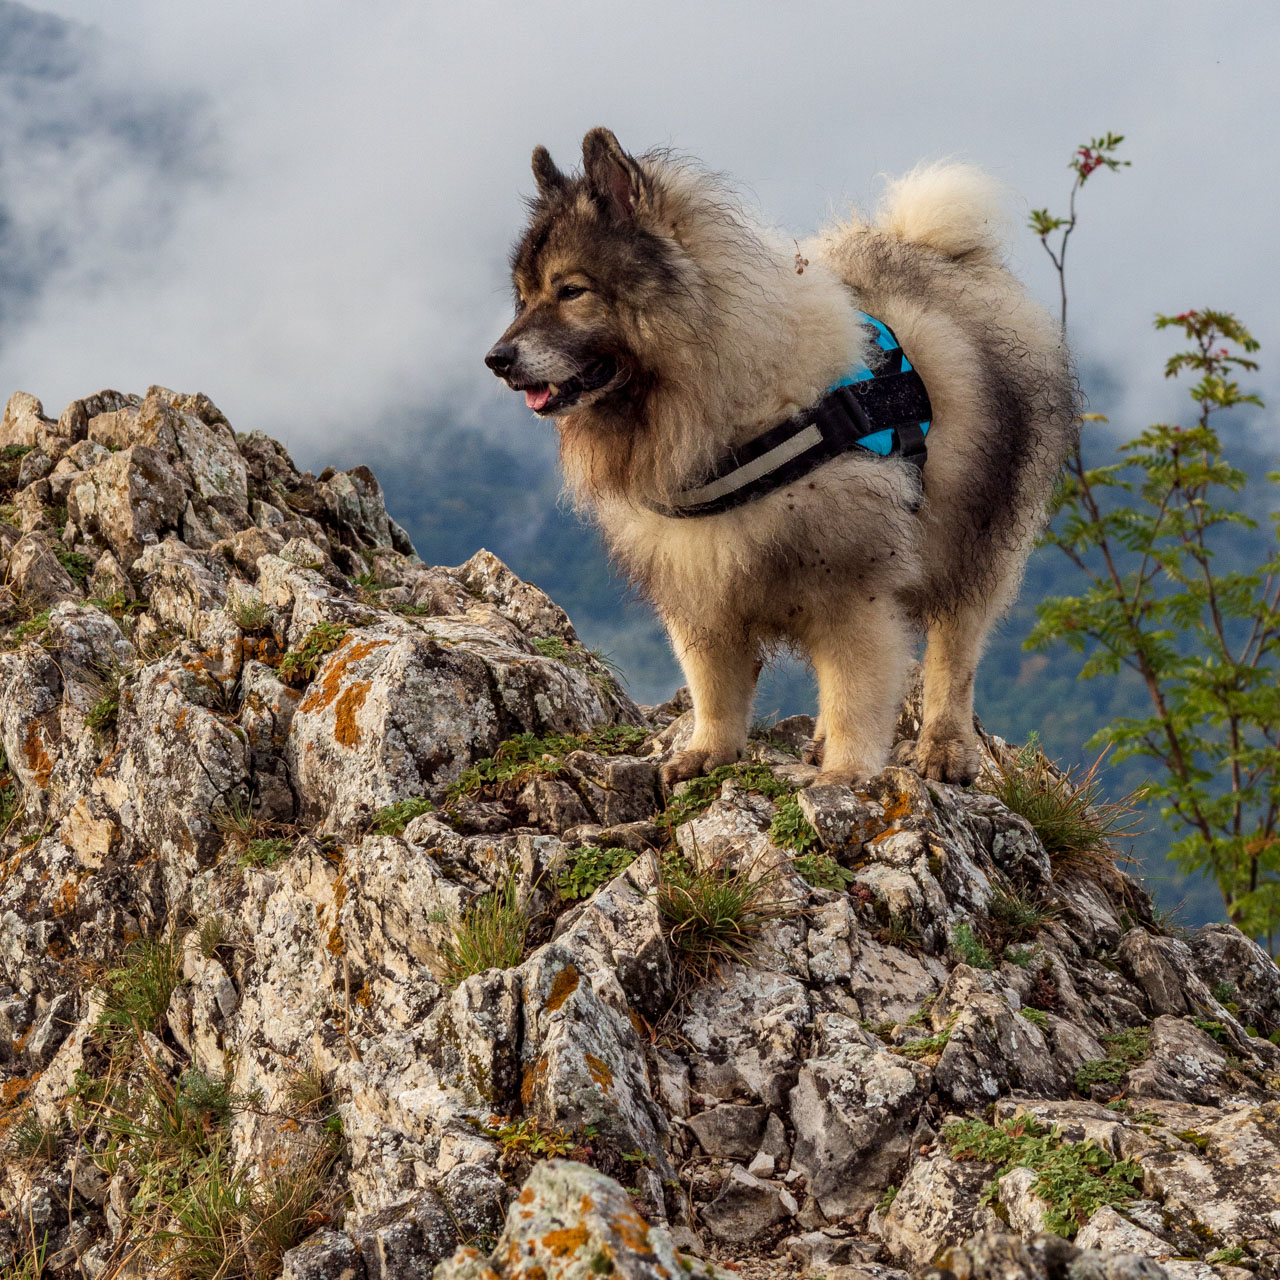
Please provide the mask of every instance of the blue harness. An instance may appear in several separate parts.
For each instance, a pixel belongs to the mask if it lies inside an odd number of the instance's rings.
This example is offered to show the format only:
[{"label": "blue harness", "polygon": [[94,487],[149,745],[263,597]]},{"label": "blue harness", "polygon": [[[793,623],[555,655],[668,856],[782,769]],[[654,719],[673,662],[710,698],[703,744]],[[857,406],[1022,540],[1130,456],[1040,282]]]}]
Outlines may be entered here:
[{"label": "blue harness", "polygon": [[727,452],[701,481],[675,496],[670,506],[654,508],[664,515],[679,518],[720,514],[795,482],[837,456],[858,448],[884,457],[901,456],[922,472],[927,454],[925,438],[931,424],[932,412],[926,388],[890,329],[880,321],[864,314],[861,321],[873,329],[882,355],[874,368],[857,367],[830,387],[816,403],[759,436]]}]

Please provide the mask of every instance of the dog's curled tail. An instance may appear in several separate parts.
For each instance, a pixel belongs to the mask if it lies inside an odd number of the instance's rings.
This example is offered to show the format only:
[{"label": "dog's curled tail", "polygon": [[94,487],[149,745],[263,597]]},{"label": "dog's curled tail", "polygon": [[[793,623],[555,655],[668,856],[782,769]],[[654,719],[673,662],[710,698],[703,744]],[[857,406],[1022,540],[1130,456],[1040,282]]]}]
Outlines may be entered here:
[{"label": "dog's curled tail", "polygon": [[1004,205],[1005,191],[1000,183],[977,167],[963,163],[945,162],[921,165],[901,177],[890,179],[876,217],[877,227],[907,242],[924,245],[953,258],[964,258],[980,253],[999,255],[1008,218]]}]

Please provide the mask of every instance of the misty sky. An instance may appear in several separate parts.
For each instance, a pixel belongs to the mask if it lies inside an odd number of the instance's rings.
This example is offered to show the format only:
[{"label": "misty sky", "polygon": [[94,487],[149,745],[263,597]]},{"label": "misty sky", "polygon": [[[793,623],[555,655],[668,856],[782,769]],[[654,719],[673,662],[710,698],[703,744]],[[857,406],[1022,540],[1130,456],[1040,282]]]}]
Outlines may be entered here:
[{"label": "misty sky", "polygon": [[[19,388],[41,396],[50,410],[106,385],[139,392],[152,382],[209,393],[237,427],[281,434],[306,462],[386,430],[408,410],[447,403],[461,422],[519,423],[480,358],[509,315],[504,256],[521,218],[530,147],[542,141],[567,166],[586,127],[607,123],[629,148],[674,145],[735,176],[766,217],[804,235],[830,211],[875,198],[877,173],[901,171],[923,158],[959,156],[985,165],[1018,193],[1015,227],[1031,205],[1064,205],[1072,147],[1107,128],[1124,133],[1131,169],[1090,179],[1071,251],[1073,336],[1086,366],[1105,363],[1120,380],[1122,405],[1138,422],[1173,410],[1159,370],[1171,341],[1150,331],[1151,314],[1207,304],[1236,311],[1263,341],[1263,391],[1280,383],[1280,309],[1274,241],[1280,89],[1280,5],[1266,3],[860,3],[430,3],[425,0],[43,0],[34,13],[0,0],[0,399]],[[1056,286],[1034,237],[1016,234],[1011,257],[1047,302]]]}]

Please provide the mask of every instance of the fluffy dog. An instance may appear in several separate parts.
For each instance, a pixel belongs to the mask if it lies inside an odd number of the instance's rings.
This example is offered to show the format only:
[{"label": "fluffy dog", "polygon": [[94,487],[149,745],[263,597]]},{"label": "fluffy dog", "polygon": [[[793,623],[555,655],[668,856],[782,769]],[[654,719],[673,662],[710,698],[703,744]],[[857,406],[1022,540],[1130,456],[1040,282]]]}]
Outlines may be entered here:
[{"label": "fluffy dog", "polygon": [[[1056,475],[1076,438],[1078,411],[1074,370],[1056,325],[1001,263],[999,190],[982,172],[964,165],[926,166],[890,183],[878,218],[835,224],[803,247],[754,225],[718,179],[663,152],[629,156],[608,129],[593,129],[584,137],[582,174],[567,177],[541,146],[532,153],[537,190],[528,227],[512,254],[517,315],[485,360],[541,416],[555,420],[566,481],[579,502],[593,512],[617,561],[659,610],[690,685],[695,711],[693,738],[663,771],[669,785],[740,758],[762,654],[773,644],[792,644],[810,655],[820,689],[817,733],[809,753],[824,782],[854,782],[884,767],[918,631],[926,631],[923,720],[913,763],[928,778],[955,783],[972,781],[979,762],[972,701],[975,670],[990,626],[1012,602]],[[670,504],[714,470],[718,460],[815,403],[852,368],[874,368],[882,357],[867,315],[889,327],[926,386],[932,410],[923,472],[904,458],[850,449],[776,491],[715,515],[675,516]]]}]

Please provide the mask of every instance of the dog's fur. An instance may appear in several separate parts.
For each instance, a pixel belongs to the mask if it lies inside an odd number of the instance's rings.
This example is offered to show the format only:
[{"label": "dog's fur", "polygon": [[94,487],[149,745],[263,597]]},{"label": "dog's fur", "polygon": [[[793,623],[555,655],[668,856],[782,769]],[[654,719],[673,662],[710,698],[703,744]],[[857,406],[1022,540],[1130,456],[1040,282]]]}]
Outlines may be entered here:
[{"label": "dog's fur", "polygon": [[[716,178],[662,153],[630,157],[606,129],[584,138],[582,175],[567,178],[538,147],[530,226],[512,256],[518,315],[487,358],[493,368],[556,424],[569,488],[595,513],[614,556],[659,609],[690,684],[697,722],[689,746],[664,771],[669,785],[741,757],[761,653],[772,644],[790,641],[808,652],[817,674],[820,708],[812,759],[823,764],[822,781],[852,782],[884,767],[917,627],[927,629],[923,721],[914,763],[930,779],[967,783],[978,769],[972,683],[987,631],[1012,600],[1056,474],[1076,438],[1078,397],[1070,360],[1056,326],[1000,262],[999,190],[981,171],[960,164],[920,168],[890,184],[879,217],[835,225],[801,248],[754,226]],[[927,386],[934,412],[922,482],[909,462],[855,451],[827,463],[794,484],[720,515],[669,519],[652,509],[697,482],[720,454],[807,407],[853,365],[878,359],[859,310],[890,326]]]}]

